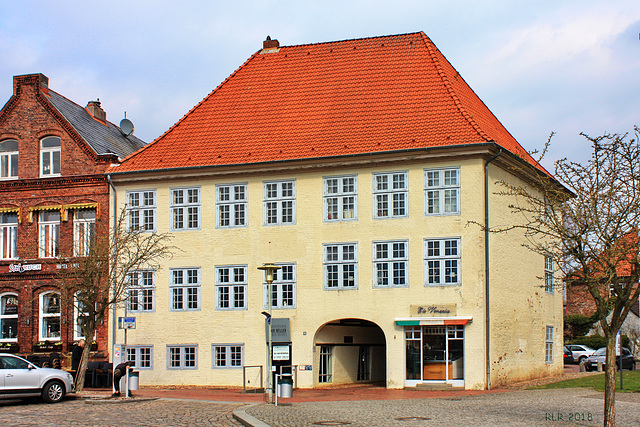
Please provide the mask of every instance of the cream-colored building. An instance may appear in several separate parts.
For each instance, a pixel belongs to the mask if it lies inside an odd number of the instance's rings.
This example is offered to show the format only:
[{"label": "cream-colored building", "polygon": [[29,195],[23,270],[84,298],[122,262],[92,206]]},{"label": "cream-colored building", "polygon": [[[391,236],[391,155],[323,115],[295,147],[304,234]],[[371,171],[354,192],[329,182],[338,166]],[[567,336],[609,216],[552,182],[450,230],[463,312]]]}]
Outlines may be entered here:
[{"label": "cream-colored building", "polygon": [[[509,199],[496,194],[498,181],[527,184],[531,176],[544,172],[517,143],[422,32],[405,35],[286,47],[271,40],[160,138],[109,171],[117,207],[128,210],[129,225],[172,234],[179,251],[158,270],[134,273],[128,306],[115,315],[136,317],[136,329],[127,331],[125,355],[136,362],[142,384],[174,384],[258,387],[265,375],[268,355],[264,316],[269,307],[262,263],[274,263],[280,267],[272,286],[273,361],[279,372],[293,372],[298,388],[377,381],[390,388],[445,383],[470,389],[479,389],[562,372],[562,294],[544,287],[545,259],[526,250],[520,234],[486,234],[480,225],[505,226],[520,220],[508,208]],[[124,330],[116,330],[116,345],[125,344]]]}]

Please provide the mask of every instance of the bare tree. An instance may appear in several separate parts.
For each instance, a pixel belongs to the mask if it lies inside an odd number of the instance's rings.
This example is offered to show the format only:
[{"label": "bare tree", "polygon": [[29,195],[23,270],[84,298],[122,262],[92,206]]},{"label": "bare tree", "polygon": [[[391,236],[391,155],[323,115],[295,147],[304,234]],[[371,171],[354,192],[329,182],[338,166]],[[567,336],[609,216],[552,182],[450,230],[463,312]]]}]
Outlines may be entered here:
[{"label": "bare tree", "polygon": [[[78,323],[89,344],[94,336],[99,325],[107,319],[109,308],[115,304],[121,304],[126,299],[130,283],[129,278],[131,273],[137,270],[158,270],[160,260],[171,256],[175,248],[171,243],[171,235],[145,231],[141,229],[128,229],[126,223],[126,209],[122,209],[113,226],[107,230],[94,229],[88,236],[82,236],[75,242],[74,257],[57,261],[62,263],[58,273],[58,279],[63,296],[71,300],[78,314]],[[75,380],[75,388],[77,392],[83,389],[85,376],[91,345],[85,345]]]},{"label": "bare tree", "polygon": [[[582,134],[591,146],[591,158],[584,164],[562,159],[555,162],[554,178],[538,170],[532,187],[518,186],[502,181],[503,190],[497,193],[512,197],[515,202],[510,205],[512,212],[522,215],[523,220],[521,224],[490,230],[494,232],[505,232],[515,229],[522,230],[527,238],[529,250],[552,257],[565,278],[565,285],[580,284],[586,286],[595,304],[599,324],[607,340],[605,381],[604,426],[615,426],[615,350],[616,336],[633,305],[638,303],[640,266],[638,239],[640,216],[640,148],[638,141],[640,130],[636,125],[633,134],[606,134],[596,137]],[[544,157],[551,140],[551,136],[540,158]]]}]

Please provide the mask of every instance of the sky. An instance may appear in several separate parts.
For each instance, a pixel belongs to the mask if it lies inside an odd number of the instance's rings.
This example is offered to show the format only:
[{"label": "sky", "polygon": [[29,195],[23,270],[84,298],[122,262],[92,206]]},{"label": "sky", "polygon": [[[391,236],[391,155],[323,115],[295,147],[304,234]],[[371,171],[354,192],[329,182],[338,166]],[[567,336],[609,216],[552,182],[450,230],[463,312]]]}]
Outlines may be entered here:
[{"label": "sky", "polygon": [[551,132],[556,132],[543,163],[548,169],[559,157],[584,163],[590,157],[589,144],[580,134],[629,133],[640,121],[640,8],[636,0],[540,0],[533,2],[498,0],[469,1],[391,0],[294,0],[290,1],[146,0],[126,1],[0,0],[0,106],[12,96],[14,75],[41,73],[48,77],[50,88],[84,107],[89,100],[100,99],[109,121],[118,124],[125,114],[135,124],[135,135],[148,142],[160,136],[257,51],[268,34],[285,46],[424,31],[513,136],[529,151],[542,149]]}]

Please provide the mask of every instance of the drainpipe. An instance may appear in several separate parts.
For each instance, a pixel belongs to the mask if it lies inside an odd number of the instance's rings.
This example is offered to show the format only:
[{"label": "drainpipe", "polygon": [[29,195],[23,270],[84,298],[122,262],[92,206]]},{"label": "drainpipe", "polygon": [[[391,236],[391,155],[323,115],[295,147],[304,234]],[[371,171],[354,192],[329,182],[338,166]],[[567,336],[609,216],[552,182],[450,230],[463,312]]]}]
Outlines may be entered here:
[{"label": "drainpipe", "polygon": [[[115,359],[116,333],[117,331],[116,304],[114,301],[112,308],[112,344],[111,349],[112,361],[114,368],[118,362]],[[114,221],[118,221],[117,220],[117,203],[116,205],[117,198],[116,191],[111,179],[111,175],[107,173],[107,178],[110,188],[112,192],[112,201],[113,215]],[[115,392],[115,386],[113,383],[112,388],[112,392]],[[108,280],[112,280],[109,277]],[[115,228],[115,222],[114,223]]]},{"label": "drainpipe", "polygon": [[484,168],[484,176],[485,216],[484,220],[485,240],[485,314],[486,332],[485,330],[486,342],[485,346],[486,352],[486,386],[487,390],[490,390],[491,383],[490,379],[491,372],[490,349],[490,294],[489,241],[489,192],[488,188],[489,184],[488,171],[489,164],[498,158],[502,153],[502,148],[500,148],[497,154],[486,161]]}]

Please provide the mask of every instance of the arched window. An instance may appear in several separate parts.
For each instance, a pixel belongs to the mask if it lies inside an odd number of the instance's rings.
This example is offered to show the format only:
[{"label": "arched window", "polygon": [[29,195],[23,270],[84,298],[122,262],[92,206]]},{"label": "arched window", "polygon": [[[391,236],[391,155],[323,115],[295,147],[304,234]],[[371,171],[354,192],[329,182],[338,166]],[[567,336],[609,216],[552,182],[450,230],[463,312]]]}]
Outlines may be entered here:
[{"label": "arched window", "polygon": [[13,293],[5,293],[0,296],[0,341],[5,342],[17,342],[18,311],[18,295]]},{"label": "arched window", "polygon": [[39,339],[42,341],[60,341],[60,323],[61,318],[60,301],[60,294],[56,292],[45,292],[40,295],[39,314],[40,319],[39,324]]},{"label": "arched window", "polygon": [[82,332],[81,324],[86,318],[88,314],[88,309],[85,303],[81,301],[82,298],[78,298],[79,296],[77,292],[74,296],[74,317],[75,321],[74,326],[74,340],[76,341],[86,338]]},{"label": "arched window", "polygon": [[18,149],[19,145],[17,140],[11,139],[0,142],[0,179],[13,179],[18,178],[18,165],[19,151]]},{"label": "arched window", "polygon": [[57,176],[60,175],[61,151],[61,140],[59,137],[49,136],[41,140],[41,177]]}]

